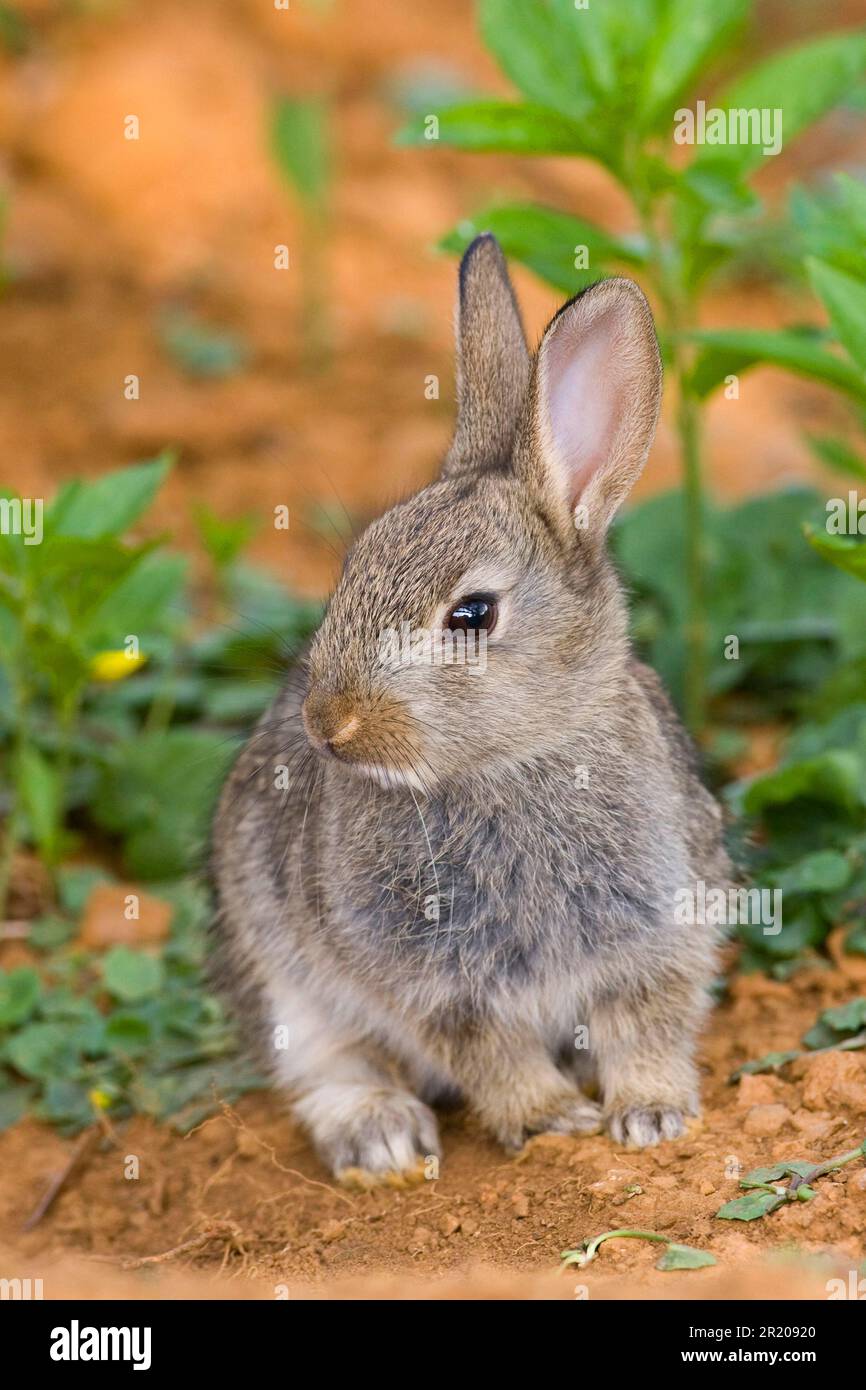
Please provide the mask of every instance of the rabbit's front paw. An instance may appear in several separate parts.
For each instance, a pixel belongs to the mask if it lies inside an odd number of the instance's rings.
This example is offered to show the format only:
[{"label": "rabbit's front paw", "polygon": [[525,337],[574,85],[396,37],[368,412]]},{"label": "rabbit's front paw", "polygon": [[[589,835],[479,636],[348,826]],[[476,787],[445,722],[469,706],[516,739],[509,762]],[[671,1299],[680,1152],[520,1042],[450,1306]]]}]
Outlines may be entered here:
[{"label": "rabbit's front paw", "polygon": [[366,1189],[379,1185],[401,1187],[425,1180],[425,1160],[440,1153],[437,1125],[433,1113],[411,1093],[394,1087],[363,1091],[352,1098],[352,1104],[332,1115],[327,1136],[318,1135],[319,1148],[338,1180],[346,1186]]},{"label": "rabbit's front paw", "polygon": [[685,1124],[682,1110],[662,1105],[633,1105],[612,1111],[606,1118],[608,1132],[615,1142],[637,1148],[644,1148],[654,1146],[663,1140],[675,1139],[684,1132]]}]

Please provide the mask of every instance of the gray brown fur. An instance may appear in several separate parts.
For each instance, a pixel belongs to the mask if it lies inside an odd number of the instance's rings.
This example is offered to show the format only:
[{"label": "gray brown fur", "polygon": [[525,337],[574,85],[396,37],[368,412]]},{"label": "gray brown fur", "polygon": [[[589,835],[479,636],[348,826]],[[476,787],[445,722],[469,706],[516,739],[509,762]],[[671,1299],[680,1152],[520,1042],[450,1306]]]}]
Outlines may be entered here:
[{"label": "gray brown fur", "polygon": [[[440,1147],[430,1100],[456,1090],[509,1149],[540,1130],[586,1132],[604,1124],[616,1142],[645,1145],[676,1136],[699,1105],[693,1052],[714,970],[714,929],[674,922],[675,894],[702,878],[709,886],[728,886],[719,809],[696,775],[693,751],[654,673],[633,659],[621,586],[603,548],[603,529],[644,463],[657,413],[661,371],[648,307],[634,285],[606,281],[560,311],[530,364],[501,253],[492,238],[480,238],[466,254],[458,313],[459,421],[442,478],[377,519],[356,541],[311,649],[243,751],[224,789],[214,828],[213,865],[218,901],[213,930],[214,968],[252,1042],[333,1172],[408,1173]],[[545,442],[545,380],[564,332],[575,340],[609,312],[626,384],[611,456],[585,487],[600,525],[576,532]],[[492,635],[483,674],[464,665],[383,668],[378,659],[380,632],[403,622],[425,629],[468,574],[472,591],[508,591],[504,636]],[[574,1029],[587,1025],[598,1103],[578,1089]],[[274,785],[280,765],[289,767],[290,790]],[[326,742],[349,726],[356,730],[345,746]],[[288,1047],[273,1046],[278,1026],[288,1029]]]}]

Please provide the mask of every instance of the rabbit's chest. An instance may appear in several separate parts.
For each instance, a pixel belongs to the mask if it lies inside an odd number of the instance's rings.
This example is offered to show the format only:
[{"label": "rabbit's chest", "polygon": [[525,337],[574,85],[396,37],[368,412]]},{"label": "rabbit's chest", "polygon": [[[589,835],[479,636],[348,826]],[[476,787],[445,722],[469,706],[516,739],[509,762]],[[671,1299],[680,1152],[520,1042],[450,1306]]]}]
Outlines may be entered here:
[{"label": "rabbit's chest", "polygon": [[551,789],[533,805],[501,803],[457,813],[428,803],[413,816],[382,818],[364,828],[356,822],[343,844],[346,878],[337,919],[338,948],[352,964],[398,985],[421,978],[471,981],[473,990],[507,980],[510,985],[528,982],[557,968],[571,973],[590,957],[611,948],[624,926],[646,921],[657,875],[640,871],[636,828],[619,815],[580,812],[571,786]]}]

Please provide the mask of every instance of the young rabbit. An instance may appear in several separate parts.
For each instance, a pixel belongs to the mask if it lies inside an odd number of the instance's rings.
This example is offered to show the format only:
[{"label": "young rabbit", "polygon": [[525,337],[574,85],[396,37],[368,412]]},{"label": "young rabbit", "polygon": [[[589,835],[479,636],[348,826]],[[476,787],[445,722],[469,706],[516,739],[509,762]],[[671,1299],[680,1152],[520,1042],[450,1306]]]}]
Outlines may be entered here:
[{"label": "young rabbit", "polygon": [[[217,895],[213,945],[216,976],[326,1164],[346,1182],[405,1181],[440,1147],[432,1103],[458,1094],[509,1149],[540,1131],[588,1133],[604,1125],[617,1143],[645,1146],[678,1136],[699,1105],[694,1047],[714,969],[714,928],[678,924],[678,892],[729,884],[719,808],[698,779],[693,751],[656,676],[631,654],[623,590],[605,551],[606,529],[643,468],[653,438],[661,391],[660,360],[649,306],[633,282],[612,278],[591,287],[560,309],[531,358],[501,252],[493,236],[478,237],[459,268],[458,411],[455,435],[439,479],[377,520],[356,540],[311,648],[243,751],[222,795],[214,830],[213,866]],[[435,644],[387,647],[382,634],[408,631],[467,633],[472,640],[446,660]],[[578,1087],[591,1069],[599,1103]]]}]

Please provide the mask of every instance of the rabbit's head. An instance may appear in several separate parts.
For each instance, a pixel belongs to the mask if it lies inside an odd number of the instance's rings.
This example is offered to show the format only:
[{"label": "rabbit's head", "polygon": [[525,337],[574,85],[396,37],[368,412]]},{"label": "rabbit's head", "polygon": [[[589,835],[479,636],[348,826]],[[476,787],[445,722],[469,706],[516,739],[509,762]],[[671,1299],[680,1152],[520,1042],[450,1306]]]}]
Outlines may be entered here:
[{"label": "rabbit's head", "polygon": [[644,466],[654,434],[662,386],[659,354],[649,306],[637,286],[623,278],[601,281],[566,304],[548,325],[534,359],[530,356],[502,254],[493,236],[474,240],[461,264],[457,315],[458,415],[454,439],[438,480],[376,520],[356,539],[309,655],[309,684],[302,714],[309,739],[324,755],[387,787],[407,786],[424,791],[480,773],[498,774],[561,747],[619,695],[628,650],[624,599],[604,547],[608,525]]}]

